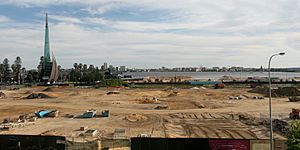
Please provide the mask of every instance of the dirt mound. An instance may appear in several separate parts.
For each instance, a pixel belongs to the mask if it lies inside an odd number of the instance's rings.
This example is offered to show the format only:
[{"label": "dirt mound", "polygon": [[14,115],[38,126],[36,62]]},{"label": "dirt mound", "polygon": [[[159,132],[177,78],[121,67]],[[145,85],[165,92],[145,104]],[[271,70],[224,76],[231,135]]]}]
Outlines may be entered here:
[{"label": "dirt mound", "polygon": [[132,115],[125,116],[125,118],[124,119],[131,122],[135,122],[140,121],[147,120],[147,117],[144,116],[139,114],[130,114]]},{"label": "dirt mound", "polygon": [[300,96],[293,96],[288,98],[290,102],[296,102],[300,101]]},{"label": "dirt mound", "polygon": [[81,94],[77,91],[75,92],[74,92],[68,95],[71,96],[77,96]]},{"label": "dirt mound", "polygon": [[162,110],[170,108],[167,106],[169,105],[158,105],[160,106],[156,106],[154,109],[158,110]]},{"label": "dirt mound", "polygon": [[180,93],[177,91],[173,91],[167,96],[170,97],[176,96]]},{"label": "dirt mound", "polygon": [[195,87],[193,87],[189,89],[193,90],[199,90],[201,88]]},{"label": "dirt mound", "polygon": [[46,98],[52,98],[52,97],[43,93],[33,93],[24,98],[27,99],[33,99]]},{"label": "dirt mound", "polygon": [[274,94],[276,94],[278,96],[300,96],[300,92],[297,88],[293,87],[281,87],[283,88],[279,88],[271,91],[273,92],[274,90]]},{"label": "dirt mound", "polygon": [[263,118],[257,118],[249,114],[245,113],[238,113],[237,116],[238,116],[238,120],[245,124],[250,125],[256,125],[254,126],[262,125],[266,126],[270,124],[269,123],[267,119]]},{"label": "dirt mound", "polygon": [[31,94],[33,92],[29,90],[27,91],[26,91],[22,94]]},{"label": "dirt mound", "polygon": [[111,95],[120,94],[120,92],[118,91],[111,91],[106,93],[107,95]]},{"label": "dirt mound", "polygon": [[0,98],[6,98],[6,95],[2,92],[0,90]]},{"label": "dirt mound", "polygon": [[267,95],[269,90],[269,88],[265,86],[257,86],[257,87],[250,90],[247,92],[254,93],[255,93]]},{"label": "dirt mound", "polygon": [[50,87],[48,87],[42,91],[46,92],[54,92],[54,89]]},{"label": "dirt mound", "polygon": [[[297,88],[293,87],[281,87],[277,89],[272,89],[272,97],[276,97],[293,96],[300,96],[300,92]],[[249,92],[263,94],[263,95],[268,96],[269,92],[269,88],[265,86],[264,87],[258,86],[260,87],[257,87],[247,92]]]},{"label": "dirt mound", "polygon": [[146,97],[146,98],[138,100],[140,104],[150,104],[159,103],[158,99],[155,97],[150,98]]}]

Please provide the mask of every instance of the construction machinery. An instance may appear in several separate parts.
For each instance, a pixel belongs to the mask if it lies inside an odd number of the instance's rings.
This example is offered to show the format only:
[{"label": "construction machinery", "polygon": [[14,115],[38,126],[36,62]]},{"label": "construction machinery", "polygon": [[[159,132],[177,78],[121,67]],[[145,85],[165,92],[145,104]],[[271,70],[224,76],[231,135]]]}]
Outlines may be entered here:
[{"label": "construction machinery", "polygon": [[225,86],[225,84],[221,83],[219,84],[215,84],[214,88],[217,89],[223,89]]},{"label": "construction machinery", "polygon": [[300,110],[298,109],[293,108],[289,115],[290,119],[299,119],[299,116]]}]

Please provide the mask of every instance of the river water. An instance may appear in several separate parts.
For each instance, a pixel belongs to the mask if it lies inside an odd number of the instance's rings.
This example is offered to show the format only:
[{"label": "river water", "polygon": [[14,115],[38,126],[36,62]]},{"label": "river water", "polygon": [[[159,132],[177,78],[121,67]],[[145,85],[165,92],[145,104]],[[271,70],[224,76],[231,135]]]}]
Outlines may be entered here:
[{"label": "river water", "polygon": [[[131,75],[133,79],[134,78],[143,78],[149,76],[153,76],[160,77],[164,76],[165,77],[184,76],[190,76],[195,79],[218,79],[222,77],[223,76],[229,76],[241,78],[256,77],[266,77],[268,76],[268,72],[127,72],[122,74],[127,75]],[[287,79],[296,77],[300,77],[300,72],[271,72],[271,77],[277,77],[283,79]]]}]

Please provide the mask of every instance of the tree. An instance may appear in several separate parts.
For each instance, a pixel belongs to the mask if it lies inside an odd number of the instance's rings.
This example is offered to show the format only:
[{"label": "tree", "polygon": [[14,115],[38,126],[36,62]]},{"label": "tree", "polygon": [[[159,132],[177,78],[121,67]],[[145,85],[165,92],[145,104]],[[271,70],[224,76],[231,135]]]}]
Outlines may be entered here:
[{"label": "tree", "polygon": [[91,66],[90,64],[88,69],[90,70],[94,70],[95,69],[94,65],[91,64]]},{"label": "tree", "polygon": [[76,71],[78,68],[78,64],[76,63],[74,63],[73,66]]},{"label": "tree", "polygon": [[39,80],[39,75],[37,71],[35,70],[29,70],[27,73],[26,78],[25,76],[25,81],[28,83],[32,83],[40,81]]},{"label": "tree", "polygon": [[300,120],[296,121],[293,123],[292,123],[290,131],[287,137],[288,137],[288,139],[286,143],[288,147],[288,150],[299,150],[300,148],[300,121],[298,121]]},{"label": "tree", "polygon": [[43,71],[43,67],[44,57],[42,56],[41,55],[39,65],[37,66],[38,72],[38,76],[41,81],[42,79],[42,75],[43,77],[42,73]]},{"label": "tree", "polygon": [[81,72],[83,65],[82,63],[79,63],[78,68]]},{"label": "tree", "polygon": [[87,64],[84,64],[83,67],[83,71],[86,71],[88,69]]},{"label": "tree", "polygon": [[10,68],[9,61],[6,57],[3,62],[3,81],[6,82],[10,82],[11,78],[11,72]]},{"label": "tree", "polygon": [[4,73],[4,65],[2,64],[0,64],[0,83],[4,82],[3,81]]},{"label": "tree", "polygon": [[63,81],[62,70],[62,68],[59,64],[58,66],[58,73],[59,71],[58,81]]},{"label": "tree", "polygon": [[14,60],[14,64],[11,65],[11,69],[12,67],[14,81],[17,81],[19,85],[21,80],[21,78],[20,80],[21,74],[22,61],[21,58],[18,56],[17,55],[15,62]]}]

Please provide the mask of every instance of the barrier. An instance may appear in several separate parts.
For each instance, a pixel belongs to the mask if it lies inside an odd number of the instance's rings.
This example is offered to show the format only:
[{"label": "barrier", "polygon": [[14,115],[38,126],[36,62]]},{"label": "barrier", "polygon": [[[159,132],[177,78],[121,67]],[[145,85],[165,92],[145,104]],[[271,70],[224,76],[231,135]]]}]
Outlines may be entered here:
[{"label": "barrier", "polygon": [[65,137],[61,136],[50,136],[32,135],[0,135],[0,149],[6,150],[15,149],[25,149],[29,150],[42,149],[61,150],[65,150],[66,148],[65,141]]}]

